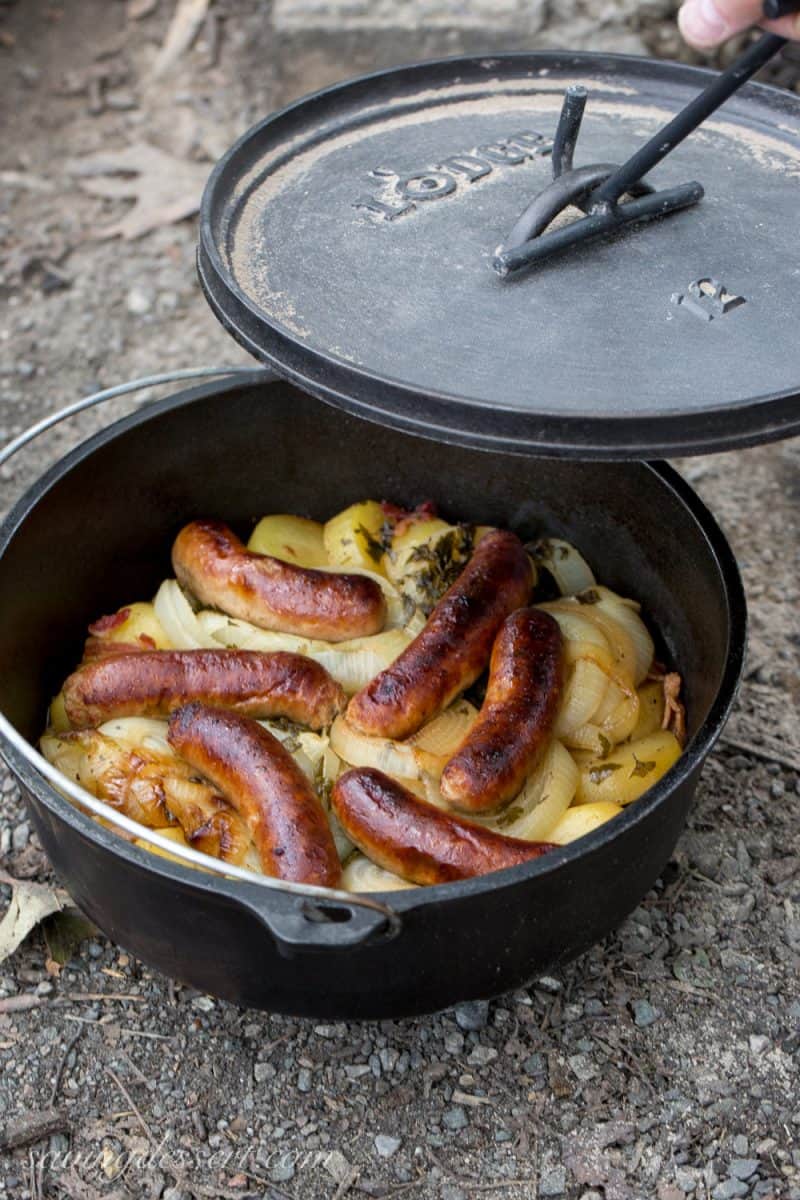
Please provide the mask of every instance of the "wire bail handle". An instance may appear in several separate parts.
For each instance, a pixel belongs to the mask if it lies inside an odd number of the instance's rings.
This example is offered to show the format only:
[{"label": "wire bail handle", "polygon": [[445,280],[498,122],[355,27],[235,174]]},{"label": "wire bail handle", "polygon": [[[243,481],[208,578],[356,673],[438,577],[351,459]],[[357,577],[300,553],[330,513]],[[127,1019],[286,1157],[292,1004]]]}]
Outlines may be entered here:
[{"label": "wire bail handle", "polygon": [[[291,954],[301,950],[333,950],[350,949],[379,939],[388,940],[399,934],[403,920],[395,909],[372,896],[260,875],[239,865],[219,861],[189,846],[183,846],[140,824],[96,797],[79,784],[64,775],[24,738],[4,713],[0,712],[0,756],[19,779],[21,765],[31,769],[86,814],[92,814],[138,841],[163,851],[186,866],[193,866],[219,878],[229,888],[235,881],[252,886],[237,893],[234,898],[248,907],[276,941],[280,954]],[[259,375],[271,378],[267,370],[224,366],[180,369],[132,380],[84,397],[39,420],[0,449],[1,466],[41,434],[72,416],[123,395],[169,383],[222,376],[250,380]],[[129,844],[120,840],[120,850]],[[347,922],[341,915],[349,912]]]}]

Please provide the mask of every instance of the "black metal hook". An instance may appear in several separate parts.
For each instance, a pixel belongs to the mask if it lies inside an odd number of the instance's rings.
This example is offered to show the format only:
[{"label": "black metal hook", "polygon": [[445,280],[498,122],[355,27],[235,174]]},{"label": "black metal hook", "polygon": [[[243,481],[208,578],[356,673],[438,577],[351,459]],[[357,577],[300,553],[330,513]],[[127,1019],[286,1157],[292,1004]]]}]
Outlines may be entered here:
[{"label": "black metal hook", "polygon": [[[657,192],[643,177],[663,159],[774,56],[786,43],[787,39],[766,33],[622,165],[600,163],[574,169],[573,158],[588,97],[586,88],[572,85],[565,94],[552,151],[553,182],[533,200],[516,222],[508,238],[495,253],[492,266],[502,277],[540,262],[573,245],[617,230],[624,226],[652,221],[695,204],[705,195],[701,183],[694,181]],[[583,209],[585,217],[546,233],[551,222],[572,204]],[[800,0],[792,0],[794,10],[800,9]]]}]

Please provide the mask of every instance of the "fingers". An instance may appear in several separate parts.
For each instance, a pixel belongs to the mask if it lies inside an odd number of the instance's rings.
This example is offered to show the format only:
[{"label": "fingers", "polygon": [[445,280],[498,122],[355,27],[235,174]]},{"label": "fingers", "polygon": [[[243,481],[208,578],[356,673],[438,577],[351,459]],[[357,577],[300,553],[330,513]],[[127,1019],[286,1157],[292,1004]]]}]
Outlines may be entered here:
[{"label": "fingers", "polygon": [[699,48],[713,47],[752,25],[763,24],[765,28],[789,38],[800,38],[800,13],[772,22],[763,22],[763,0],[686,0],[679,12],[678,21],[680,30],[687,43]]}]

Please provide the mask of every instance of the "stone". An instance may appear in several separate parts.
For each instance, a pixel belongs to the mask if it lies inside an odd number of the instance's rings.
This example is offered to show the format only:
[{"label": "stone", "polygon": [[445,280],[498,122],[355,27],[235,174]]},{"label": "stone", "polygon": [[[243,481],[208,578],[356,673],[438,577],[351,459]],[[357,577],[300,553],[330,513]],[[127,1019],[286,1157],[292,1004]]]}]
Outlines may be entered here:
[{"label": "stone", "polygon": [[469,1055],[467,1060],[470,1066],[486,1066],[498,1056],[497,1050],[492,1047],[478,1043],[474,1046]]},{"label": "stone", "polygon": [[645,1028],[655,1023],[658,1019],[658,1014],[648,1000],[641,998],[632,1001],[631,1007],[633,1012],[635,1024],[641,1028]]},{"label": "stone", "polygon": [[324,1168],[337,1184],[342,1184],[349,1176],[351,1172],[350,1162],[341,1151],[335,1149],[326,1155],[323,1164]]},{"label": "stone", "polygon": [[557,995],[562,989],[562,983],[557,979],[550,976],[543,976],[536,980],[534,985],[537,991],[541,991],[551,995]]},{"label": "stone", "polygon": [[24,849],[28,842],[30,834],[30,826],[28,822],[22,822],[13,829],[11,840],[11,847],[13,851],[18,852]]},{"label": "stone", "polygon": [[460,1029],[466,1032],[482,1030],[488,1023],[489,1005],[488,1001],[471,1001],[457,1005],[454,1010],[455,1019]]},{"label": "stone", "polygon": [[402,1144],[402,1139],[390,1135],[382,1134],[378,1134],[374,1139],[374,1143],[375,1149],[378,1155],[383,1158],[389,1158],[395,1154]]},{"label": "stone", "polygon": [[134,286],[128,292],[126,298],[126,307],[129,313],[133,315],[145,315],[151,310],[153,303],[152,296],[139,286]]},{"label": "stone", "polygon": [[747,1159],[742,1158],[731,1160],[728,1168],[731,1175],[738,1180],[745,1181],[751,1178],[756,1172],[760,1164],[758,1159]]},{"label": "stone", "polygon": [[287,1182],[294,1177],[296,1170],[295,1164],[289,1155],[283,1154],[278,1157],[269,1167],[268,1174],[271,1181],[276,1183]]},{"label": "stone", "polygon": [[444,1112],[442,1118],[442,1122],[450,1131],[455,1132],[465,1128],[468,1124],[468,1120],[464,1108],[459,1105],[448,1107]]},{"label": "stone", "polygon": [[568,1061],[569,1065],[573,1072],[581,1082],[587,1082],[595,1077],[598,1073],[597,1065],[585,1054],[579,1054],[569,1057]]},{"label": "stone", "polygon": [[564,1195],[566,1188],[566,1169],[562,1166],[558,1166],[544,1171],[541,1177],[539,1187],[539,1195],[542,1197],[558,1197]]},{"label": "stone", "polygon": [[737,1179],[728,1178],[719,1183],[712,1191],[712,1200],[737,1200],[737,1198],[746,1196],[750,1190],[747,1184]]},{"label": "stone", "polygon": [[770,1045],[770,1038],[764,1035],[750,1035],[749,1040],[749,1046],[751,1054],[755,1057],[759,1057],[766,1052]]}]

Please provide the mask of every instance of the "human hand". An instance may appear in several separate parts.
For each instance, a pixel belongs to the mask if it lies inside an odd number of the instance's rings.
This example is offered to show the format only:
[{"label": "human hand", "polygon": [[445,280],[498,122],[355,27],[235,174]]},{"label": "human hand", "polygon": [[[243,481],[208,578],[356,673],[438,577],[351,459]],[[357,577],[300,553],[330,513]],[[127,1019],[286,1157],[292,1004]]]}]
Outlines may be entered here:
[{"label": "human hand", "polygon": [[713,47],[752,25],[760,24],[765,28],[789,38],[800,39],[800,12],[774,21],[763,21],[763,0],[686,0],[678,14],[678,22],[681,33],[689,44],[702,49]]}]

